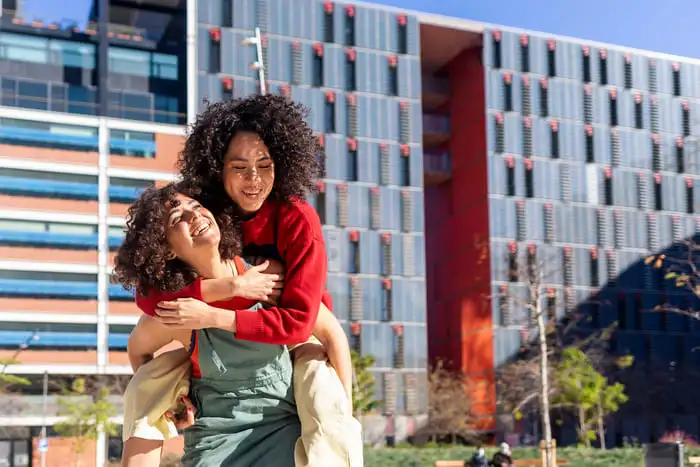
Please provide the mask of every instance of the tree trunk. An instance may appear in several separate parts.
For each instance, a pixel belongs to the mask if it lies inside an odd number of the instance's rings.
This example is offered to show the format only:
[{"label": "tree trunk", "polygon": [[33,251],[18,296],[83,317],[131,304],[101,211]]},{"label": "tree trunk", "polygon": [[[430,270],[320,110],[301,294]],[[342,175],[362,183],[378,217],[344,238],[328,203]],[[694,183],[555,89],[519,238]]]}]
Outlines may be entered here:
[{"label": "tree trunk", "polygon": [[550,416],[548,366],[549,368],[548,357],[548,347],[546,337],[546,329],[544,312],[538,290],[536,300],[536,317],[539,336],[539,341],[541,358],[540,367],[540,378],[541,382],[540,403],[545,445],[546,462],[544,467],[555,467],[550,465],[551,461],[552,433]]},{"label": "tree trunk", "polygon": [[598,400],[597,411],[597,425],[600,448],[605,451],[606,445],[604,423],[604,417],[601,400]]},{"label": "tree trunk", "polygon": [[583,446],[588,447],[589,445],[588,428],[586,424],[586,416],[585,411],[583,407],[579,405],[578,409],[579,429],[579,435],[580,441]]}]

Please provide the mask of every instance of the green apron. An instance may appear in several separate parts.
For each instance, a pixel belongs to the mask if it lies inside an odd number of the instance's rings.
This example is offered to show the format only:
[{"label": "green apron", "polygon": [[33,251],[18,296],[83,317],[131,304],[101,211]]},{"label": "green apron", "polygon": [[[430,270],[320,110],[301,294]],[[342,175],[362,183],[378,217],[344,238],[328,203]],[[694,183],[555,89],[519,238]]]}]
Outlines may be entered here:
[{"label": "green apron", "polygon": [[218,329],[207,329],[193,332],[193,363],[199,366],[201,377],[191,379],[190,395],[197,412],[195,424],[185,430],[185,452],[181,465],[188,467],[254,467],[294,467],[294,448],[301,431],[294,398],[292,380],[292,363],[286,346],[263,344],[235,339],[232,333]]}]

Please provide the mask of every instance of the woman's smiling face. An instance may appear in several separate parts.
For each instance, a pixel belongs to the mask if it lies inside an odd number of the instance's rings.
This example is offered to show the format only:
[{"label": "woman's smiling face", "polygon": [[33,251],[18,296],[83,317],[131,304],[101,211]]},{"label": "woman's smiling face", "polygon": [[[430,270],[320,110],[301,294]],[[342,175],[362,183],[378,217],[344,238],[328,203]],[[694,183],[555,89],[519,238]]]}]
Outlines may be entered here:
[{"label": "woman's smiling face", "polygon": [[187,196],[178,193],[167,206],[166,223],[166,235],[168,244],[174,257],[181,258],[185,263],[192,264],[191,259],[200,248],[217,249],[221,238],[220,231],[213,215],[196,200]]},{"label": "woman's smiling face", "polygon": [[272,190],[275,179],[275,171],[274,162],[266,145],[256,133],[244,131],[240,131],[232,138],[225,155],[222,181],[226,191],[232,201],[236,203],[245,214],[254,214],[260,209]]}]

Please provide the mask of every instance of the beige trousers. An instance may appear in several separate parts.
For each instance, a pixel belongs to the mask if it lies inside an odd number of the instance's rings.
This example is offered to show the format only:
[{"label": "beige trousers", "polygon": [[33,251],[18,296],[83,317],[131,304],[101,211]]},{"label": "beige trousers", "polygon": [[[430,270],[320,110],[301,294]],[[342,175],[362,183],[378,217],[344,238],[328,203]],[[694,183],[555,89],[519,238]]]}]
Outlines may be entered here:
[{"label": "beige trousers", "polygon": [[[302,432],[294,453],[296,467],[361,467],[363,463],[362,429],[360,424],[352,415],[349,400],[338,376],[328,361],[323,348],[313,336],[308,342],[294,347],[294,370],[293,379],[295,396]],[[165,412],[178,406],[178,400],[189,392],[190,363],[188,354],[183,348],[162,354],[139,368],[130,381],[124,395],[123,441],[133,437],[154,440],[167,440],[178,436],[174,423],[163,416]]]}]

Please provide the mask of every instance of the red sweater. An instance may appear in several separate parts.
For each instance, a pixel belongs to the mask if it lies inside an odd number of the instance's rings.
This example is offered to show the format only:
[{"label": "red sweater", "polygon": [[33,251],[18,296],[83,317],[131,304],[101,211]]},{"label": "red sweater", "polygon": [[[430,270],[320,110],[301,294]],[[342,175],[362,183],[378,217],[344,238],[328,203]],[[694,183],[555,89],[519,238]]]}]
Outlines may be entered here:
[{"label": "red sweater", "polygon": [[[211,304],[218,307],[233,310],[236,314],[236,338],[263,343],[289,345],[304,342],[309,338],[315,325],[321,302],[332,310],[332,300],[325,288],[327,265],[326,249],[319,217],[313,208],[303,200],[290,203],[266,201],[255,217],[243,223],[243,238],[245,245],[254,244],[260,246],[275,245],[285,265],[285,285],[278,306],[255,310],[248,309],[255,302],[238,298],[229,301]],[[173,293],[152,293],[145,297],[136,294],[136,304],[145,314],[154,315],[157,302],[189,297],[202,300],[200,278],[185,288]]]}]

